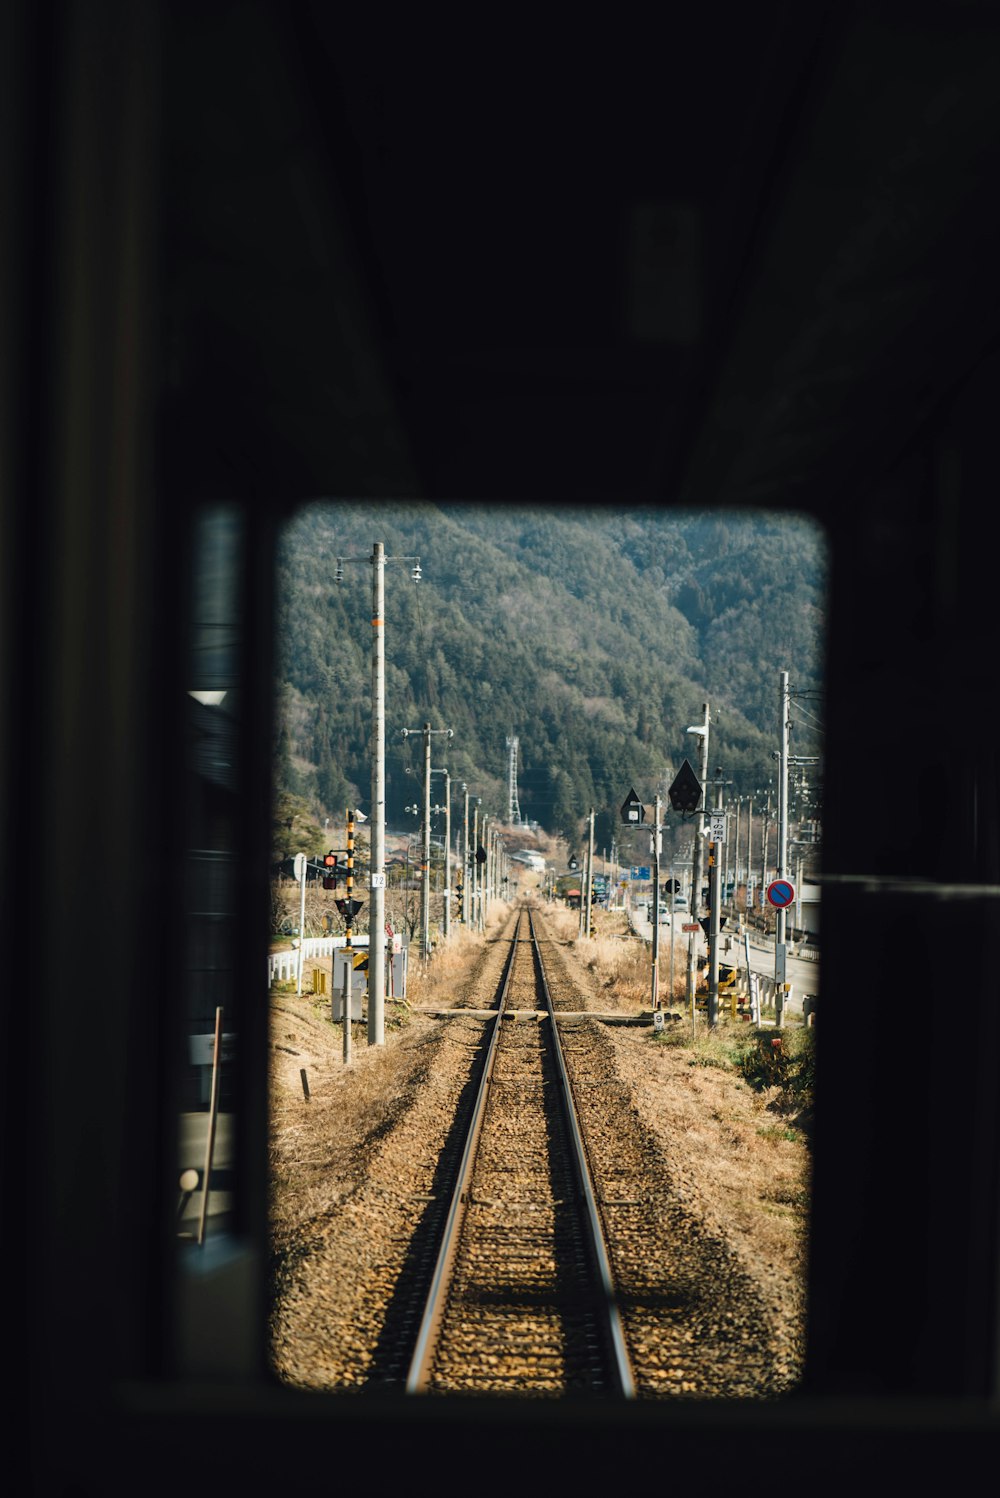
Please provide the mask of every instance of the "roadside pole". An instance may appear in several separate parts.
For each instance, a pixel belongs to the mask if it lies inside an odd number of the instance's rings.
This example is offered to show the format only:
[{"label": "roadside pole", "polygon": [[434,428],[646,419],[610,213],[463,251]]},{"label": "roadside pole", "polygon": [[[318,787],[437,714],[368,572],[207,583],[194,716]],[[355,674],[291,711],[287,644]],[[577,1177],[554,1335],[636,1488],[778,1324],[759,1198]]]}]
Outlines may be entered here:
[{"label": "roadside pole", "polygon": [[748,810],[746,856],[744,902],[744,922],[748,918],[750,910],[752,841],[752,827],[753,797],[751,794],[748,799]]},{"label": "roadside pole", "polygon": [[[780,739],[779,762],[777,877],[782,880],[787,877],[788,813],[789,676],[786,670],[780,673]],[[778,907],[776,918],[774,978],[775,986],[776,1025],[779,1030],[783,1028],[787,970],[786,957],[786,908]]]},{"label": "roadside pole", "polygon": [[462,788],[464,803],[462,876],[462,925],[469,926],[469,897],[471,881],[469,831],[469,795],[467,783],[463,783]]},{"label": "roadside pole", "polygon": [[595,812],[592,806],[589,815],[588,870],[586,889],[586,934],[588,938],[592,936],[592,896],[594,873],[594,828]]},{"label": "roadside pole", "polygon": [[444,770],[445,784],[445,856],[444,879],[445,883],[443,921],[443,938],[447,942],[450,936],[451,910],[452,893],[451,888],[451,817],[450,776],[446,766]]},{"label": "roadside pole", "polygon": [[661,802],[659,791],[655,798],[654,826],[651,837],[651,851],[653,878],[653,895],[652,910],[653,924],[651,974],[651,1007],[654,1012],[659,1009],[659,944],[660,874]]},{"label": "roadside pole", "polygon": [[343,1063],[348,1066],[351,1061],[351,1002],[353,985],[352,936],[353,908],[354,834],[354,814],[349,808],[346,813],[347,831],[346,927],[345,932],[345,967],[343,1019]]},{"label": "roadside pole", "polygon": [[751,964],[748,927],[744,925],[743,933],[745,958],[747,971],[747,983],[751,1004],[751,1023],[760,1026],[759,986],[756,977],[752,971]]},{"label": "roadside pole", "polygon": [[338,584],[344,581],[344,563],[368,563],[372,568],[372,716],[371,784],[372,816],[369,890],[370,900],[368,1043],[384,1044],[385,950],[385,663],[384,652],[384,571],[387,560],[412,562],[411,576],[414,583],[419,582],[422,575],[419,557],[385,557],[384,543],[374,542],[371,557],[336,557],[334,579]]},{"label": "roadside pole", "polygon": [[[421,958],[425,964],[430,958],[430,852],[431,827],[431,735],[444,733],[449,739],[453,737],[453,729],[432,729],[430,722],[425,722],[421,730],[423,741],[422,849],[421,878]],[[419,731],[404,728],[399,731],[404,738]]]},{"label": "roadside pole", "polygon": [[430,888],[431,784],[430,765],[431,755],[430,724],[426,722],[423,726],[424,767],[423,773],[421,893],[421,953],[423,962],[428,963],[430,956]]},{"label": "roadside pole", "polygon": [[372,556],[372,706],[373,728],[371,776],[371,811],[369,956],[367,1041],[369,1045],[384,1045],[385,961],[385,669],[384,642],[384,545],[376,541]]},{"label": "roadside pole", "polygon": [[477,798],[473,811],[473,834],[471,866],[471,885],[470,908],[471,922],[473,929],[479,931],[479,911],[478,900],[479,870],[478,851],[479,845],[478,818],[479,802],[481,798]]},{"label": "roadside pole", "polygon": [[674,1000],[674,951],[675,947],[674,924],[674,910],[675,902],[673,857],[671,855],[670,868],[669,904],[670,918],[670,980],[669,999],[671,1007]]},{"label": "roadside pole", "polygon": [[489,857],[488,853],[489,837],[488,825],[489,821],[489,814],[484,814],[480,830],[480,845],[485,855],[482,862],[479,889],[479,931],[484,934],[489,911]]},{"label": "roadside pole", "polygon": [[[704,840],[704,828],[696,822],[694,830],[692,863],[691,920],[697,919],[701,905],[702,851]],[[705,800],[702,810],[698,814],[698,821],[703,822],[704,812],[707,808],[707,786],[710,726],[709,703],[703,703],[703,725],[687,730],[701,736],[700,782]],[[693,1035],[695,1028],[696,1005],[695,1000],[696,976],[694,941],[692,937],[689,941],[687,971],[687,995],[691,1011]]]},{"label": "roadside pole", "polygon": [[304,961],[304,921],[307,863],[306,855],[300,853],[295,856],[294,867],[296,876],[299,880],[300,886],[300,916],[298,932],[299,945],[297,969],[297,994],[301,996],[302,992]]},{"label": "roadside pole", "polygon": [[[715,826],[710,822],[712,838],[708,845],[709,905],[709,952],[707,1017],[709,1030],[714,1030],[718,1023],[719,955],[722,850],[725,844],[725,823],[722,808],[722,780],[718,777],[716,784]],[[721,778],[721,769],[717,772]]]}]

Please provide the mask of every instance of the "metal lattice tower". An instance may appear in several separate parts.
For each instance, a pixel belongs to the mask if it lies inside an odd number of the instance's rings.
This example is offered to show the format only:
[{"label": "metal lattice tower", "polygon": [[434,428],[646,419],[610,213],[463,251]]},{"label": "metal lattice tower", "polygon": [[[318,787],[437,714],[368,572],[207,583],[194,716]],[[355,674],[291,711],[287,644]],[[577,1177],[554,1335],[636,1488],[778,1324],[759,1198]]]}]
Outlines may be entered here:
[{"label": "metal lattice tower", "polygon": [[518,736],[508,735],[506,741],[508,752],[508,825],[520,825],[521,821],[517,790],[517,764]]}]

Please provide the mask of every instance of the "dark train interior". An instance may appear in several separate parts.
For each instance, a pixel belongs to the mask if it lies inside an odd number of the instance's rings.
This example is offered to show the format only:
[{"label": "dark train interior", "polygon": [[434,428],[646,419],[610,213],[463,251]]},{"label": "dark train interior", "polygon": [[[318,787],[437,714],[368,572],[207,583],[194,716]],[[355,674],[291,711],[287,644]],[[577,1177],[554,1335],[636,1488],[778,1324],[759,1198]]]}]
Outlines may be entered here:
[{"label": "dark train interior", "polygon": [[[22,1436],[33,1492],[50,1497],[347,1483],[359,1492],[540,1490],[558,1459],[563,1490],[682,1481],[699,1494],[822,1475],[863,1488],[887,1472],[961,1487],[997,1444],[1000,1228],[1000,807],[993,690],[999,644],[992,575],[1000,395],[1000,11],[984,0],[662,7],[646,15],[376,12],[320,3],[17,0],[3,8],[2,422],[2,779],[7,1020],[3,1057],[5,1246],[14,1333],[7,1369],[29,1406]],[[787,1401],[588,1407],[330,1397],[277,1387],[266,1371],[266,1014],[256,1001],[266,952],[275,536],[303,502],[339,497],[761,509],[808,514],[824,525],[831,556],[826,685],[823,977],[805,1383]],[[208,994],[225,994],[241,1038],[231,1081],[238,1132],[234,1219],[225,1243],[196,1259],[176,1241],[175,1127],[186,1097],[185,1017]],[[230,691],[238,732],[209,743],[188,693],[195,682]]]}]

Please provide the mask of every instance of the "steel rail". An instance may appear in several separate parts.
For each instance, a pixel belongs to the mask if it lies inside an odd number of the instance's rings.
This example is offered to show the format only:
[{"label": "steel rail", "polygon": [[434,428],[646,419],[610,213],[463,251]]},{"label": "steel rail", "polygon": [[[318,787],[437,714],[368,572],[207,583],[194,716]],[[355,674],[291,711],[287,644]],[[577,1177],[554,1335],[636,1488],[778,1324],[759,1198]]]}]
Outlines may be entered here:
[{"label": "steel rail", "polygon": [[468,1187],[473,1171],[484,1119],[518,939],[515,933],[503,973],[499,1001],[482,1078],[480,1083],[436,1262],[405,1386],[407,1393],[423,1393],[427,1388],[445,1306],[446,1294],[468,1200]]},{"label": "steel rail", "polygon": [[586,1208],[586,1218],[589,1229],[589,1247],[600,1279],[605,1313],[605,1329],[618,1393],[625,1398],[635,1398],[635,1383],[618,1305],[616,1291],[585,1147],[579,1123],[541,954],[540,945],[535,934],[533,919],[529,908],[528,916],[533,946],[536,955],[560,1079],[565,1113],[574,1147],[573,1152],[576,1175]]}]

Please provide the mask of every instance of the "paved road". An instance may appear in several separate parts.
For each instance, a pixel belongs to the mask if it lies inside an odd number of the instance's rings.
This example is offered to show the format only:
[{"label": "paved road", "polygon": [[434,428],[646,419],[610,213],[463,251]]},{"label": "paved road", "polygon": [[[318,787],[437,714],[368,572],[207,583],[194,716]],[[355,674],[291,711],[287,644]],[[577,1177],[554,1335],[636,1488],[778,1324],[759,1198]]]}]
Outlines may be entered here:
[{"label": "paved road", "polygon": [[[801,1013],[805,994],[818,995],[820,983],[820,965],[818,956],[793,956],[790,943],[786,961],[786,979],[792,986],[788,1008],[790,1012]],[[769,978],[774,978],[774,941],[751,930],[749,945],[751,970]],[[737,966],[742,972],[746,969],[746,952],[743,938],[734,933],[729,936],[730,948],[726,951],[727,931],[722,930],[720,945],[720,961]],[[688,935],[680,929],[688,920],[688,914],[673,915],[675,974],[686,970]],[[671,923],[670,919],[661,921],[659,950],[660,972],[669,973]],[[643,909],[633,912],[632,923],[637,935],[647,941],[652,941],[652,925]],[[696,955],[707,956],[708,942],[700,928],[694,936]]]}]

